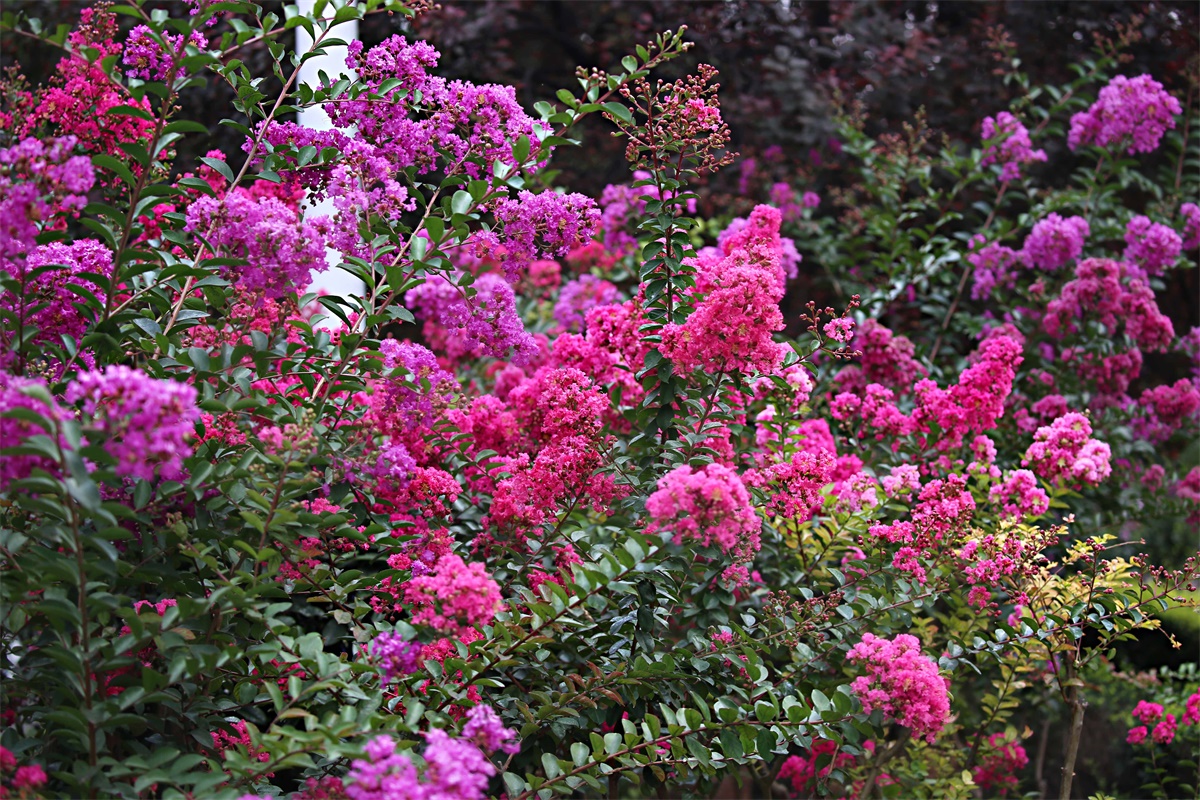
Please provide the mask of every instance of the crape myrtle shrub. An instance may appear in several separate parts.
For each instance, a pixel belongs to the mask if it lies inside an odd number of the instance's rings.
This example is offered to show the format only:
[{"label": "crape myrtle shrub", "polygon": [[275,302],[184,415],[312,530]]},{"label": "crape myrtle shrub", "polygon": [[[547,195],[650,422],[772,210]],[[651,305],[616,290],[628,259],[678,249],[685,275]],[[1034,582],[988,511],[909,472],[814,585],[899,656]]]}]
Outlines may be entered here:
[{"label": "crape myrtle shrub", "polygon": [[[1200,691],[1194,666],[1143,674],[1120,670],[1112,646],[1193,605],[1200,475],[1196,460],[1199,334],[1161,312],[1165,280],[1194,268],[1200,236],[1195,105],[1120,59],[1132,33],[1099,44],[1066,84],[1037,84],[1008,60],[1013,102],[989,108],[968,146],[941,146],[920,119],[876,136],[853,105],[833,121],[852,179],[839,193],[775,180],[741,218],[704,219],[694,185],[736,163],[715,68],[701,62],[675,79],[657,76],[688,49],[680,32],[659,34],[525,113],[510,85],[441,78],[436,44],[398,35],[349,52],[357,79],[299,87],[289,41],[298,25],[327,47],[329,21],[426,11],[387,3],[323,4],[312,19],[241,2],[195,2],[166,9],[98,5],[61,33],[17,12],[2,17],[10,35],[46,36],[64,51],[51,77],[35,84],[8,76],[1,164],[0,605],[2,660],[0,786],[6,796],[226,797],[745,796],[965,797],[1095,792],[1195,796]],[[570,158],[579,120],[601,116],[618,132],[631,174],[592,197],[552,186],[553,164]],[[191,170],[172,166],[179,149],[211,132],[181,113],[182,98],[215,77],[231,86],[236,151],[211,151]],[[807,306],[794,337],[780,304],[804,261],[817,259],[844,301]],[[367,284],[361,298],[304,293],[311,270],[345,268]],[[341,130],[316,133],[288,121],[298,106],[323,104]],[[1168,382],[1147,378],[1142,366],[1159,354],[1178,367]],[[265,45],[270,82],[239,56]],[[1116,751],[1093,742],[1096,729],[1119,731]],[[320,197],[333,200],[327,217],[301,213]],[[401,324],[420,329],[419,342],[388,335]]]}]

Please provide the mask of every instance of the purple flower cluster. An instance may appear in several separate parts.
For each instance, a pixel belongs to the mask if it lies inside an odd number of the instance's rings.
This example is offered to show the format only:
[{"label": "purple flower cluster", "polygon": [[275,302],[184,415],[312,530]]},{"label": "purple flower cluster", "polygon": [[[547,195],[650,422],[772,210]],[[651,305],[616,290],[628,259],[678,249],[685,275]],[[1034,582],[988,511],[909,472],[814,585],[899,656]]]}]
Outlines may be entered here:
[{"label": "purple flower cluster", "polygon": [[246,265],[221,267],[223,275],[244,290],[272,298],[294,295],[309,286],[311,270],[327,270],[324,241],[313,224],[304,221],[293,209],[275,197],[254,197],[239,187],[221,199],[209,196],[201,198],[187,208],[185,229],[198,235],[223,255],[247,260]]},{"label": "purple flower cluster", "polygon": [[398,416],[403,427],[409,430],[431,423],[436,411],[444,410],[460,387],[454,376],[440,367],[434,354],[423,346],[409,342],[400,342],[388,338],[380,343],[384,370],[389,372],[401,368],[407,371],[408,376],[387,378],[380,382],[374,403],[383,414]]},{"label": "purple flower cluster", "polygon": [[486,705],[477,705],[469,710],[466,715],[467,721],[462,730],[462,738],[472,741],[482,750],[489,753],[499,750],[511,754],[519,753],[520,747],[515,731],[505,727],[499,717],[491,707]]},{"label": "purple flower cluster", "polygon": [[1157,148],[1165,131],[1176,127],[1175,116],[1182,112],[1180,102],[1164,90],[1163,86],[1147,74],[1131,79],[1118,75],[1099,92],[1098,99],[1088,110],[1072,115],[1067,145],[1073,150],[1082,145],[1093,144],[1104,148],[1116,146],[1126,147],[1129,154],[1151,152]]},{"label": "purple flower cluster", "polygon": [[1047,158],[1044,150],[1034,150],[1027,128],[1009,112],[1000,112],[995,118],[987,117],[982,121],[982,137],[985,141],[984,156],[982,162],[983,167],[994,163],[1001,165],[1001,181],[1014,181],[1020,179],[1020,165],[1037,161],[1045,162]]},{"label": "purple flower cluster", "polygon": [[156,380],[137,370],[121,365],[111,365],[103,371],[82,372],[67,388],[64,399],[72,403],[82,401],[84,414],[92,419],[88,430],[98,432],[104,436],[103,446],[116,462],[115,472],[119,476],[153,480],[157,471],[164,479],[177,480],[183,477],[182,461],[192,451],[187,442],[200,415],[196,404],[197,392],[192,386],[172,380]]},{"label": "purple flower cluster", "polygon": [[480,85],[428,75],[427,70],[435,66],[440,54],[422,41],[409,44],[403,36],[393,36],[364,54],[361,43],[351,42],[346,64],[359,74],[365,86],[375,93],[387,79],[398,78],[401,84],[385,92],[382,99],[360,99],[327,104],[325,108],[337,127],[356,130],[362,147],[373,148],[396,172],[415,166],[419,175],[437,168],[442,155],[473,178],[492,180],[491,166],[496,159],[511,167],[518,167],[512,153],[512,142],[525,135],[536,142],[536,123],[518,104],[513,87],[488,84]]},{"label": "purple flower cluster", "polygon": [[1082,254],[1084,243],[1090,232],[1089,225],[1083,217],[1076,216],[1064,218],[1056,213],[1050,213],[1047,217],[1036,224],[1025,241],[1020,256],[1022,261],[1028,268],[1052,271],[1059,269]]},{"label": "purple flower cluster", "polygon": [[[165,47],[155,38],[149,27],[143,24],[137,26],[131,30],[125,43],[122,59],[128,77],[149,81],[163,81],[176,61],[176,54],[183,55],[181,45],[182,35],[160,34],[167,47]],[[194,31],[189,35],[188,43],[200,49],[207,48],[207,42],[200,31]]]},{"label": "purple flower cluster", "polygon": [[1183,203],[1180,209],[1180,213],[1184,218],[1184,227],[1182,237],[1182,246],[1189,250],[1200,246],[1200,206],[1194,203]]},{"label": "purple flower cluster", "polygon": [[383,674],[383,683],[388,683],[400,676],[411,674],[420,667],[422,647],[420,643],[407,641],[399,634],[384,632],[375,637],[371,647],[371,654],[377,662]]},{"label": "purple flower cluster", "polygon": [[[25,392],[40,389],[44,396],[50,396],[44,381],[20,377],[0,371],[0,447],[15,447],[31,436],[54,433],[25,419],[6,415],[20,408],[32,412],[52,423],[65,419],[65,412],[51,399],[49,403]],[[6,490],[11,481],[27,478],[36,468],[56,475],[59,471],[55,462],[45,455],[33,453],[0,455],[0,490]],[[59,446],[66,449],[66,441],[60,436],[58,440]]]},{"label": "purple flower cluster", "polygon": [[345,791],[350,800],[481,800],[485,797],[489,780],[498,771],[480,746],[488,750],[499,749],[511,753],[517,749],[514,732],[503,727],[489,706],[477,706],[469,712],[463,738],[453,738],[443,730],[434,729],[424,733],[427,745],[423,755],[426,766],[421,776],[408,756],[395,751],[396,743],[389,735],[378,736],[364,747],[365,758],[352,761]]},{"label": "purple flower cluster", "polygon": [[516,310],[513,289],[500,275],[487,273],[478,277],[471,287],[476,293],[468,299],[465,289],[458,287],[442,276],[431,276],[421,285],[408,292],[405,303],[416,310],[424,319],[434,321],[446,329],[449,336],[461,339],[472,355],[510,358],[517,365],[527,364],[538,352],[536,340],[526,330]]},{"label": "purple flower cluster", "polygon": [[547,192],[536,194],[521,190],[517,200],[503,198],[496,200],[492,211],[497,221],[503,225],[503,238],[496,237],[494,233],[476,237],[476,255],[481,257],[490,253],[480,252],[503,244],[504,251],[500,259],[508,279],[515,281],[519,276],[518,270],[539,259],[565,255],[572,249],[589,241],[596,232],[600,221],[600,212],[594,200],[579,193],[562,194]]},{"label": "purple flower cluster", "polygon": [[95,183],[94,171],[89,157],[71,155],[76,145],[75,137],[68,136],[55,139],[26,138],[11,147],[0,149],[0,269],[14,275],[20,271],[19,259],[33,247],[41,224],[52,220],[58,211],[80,211],[87,202],[86,194]]},{"label": "purple flower cluster", "polygon": [[[1008,290],[1016,286],[1016,265],[1018,261],[1018,254],[1010,248],[994,241],[967,255],[967,259],[973,266],[972,300],[987,300],[995,289]],[[977,235],[974,243],[976,247],[984,241],[984,237]]]},{"label": "purple flower cluster", "polygon": [[563,287],[554,308],[554,317],[566,331],[576,333],[583,332],[587,312],[594,307],[608,305],[620,302],[618,289],[614,284],[590,274],[585,274],[574,280],[567,282]]},{"label": "purple flower cluster", "polygon": [[1183,248],[1183,240],[1173,229],[1165,225],[1153,222],[1146,216],[1140,215],[1132,218],[1126,227],[1125,240],[1127,246],[1123,256],[1124,260],[1138,263],[1149,275],[1158,275],[1175,263]]}]

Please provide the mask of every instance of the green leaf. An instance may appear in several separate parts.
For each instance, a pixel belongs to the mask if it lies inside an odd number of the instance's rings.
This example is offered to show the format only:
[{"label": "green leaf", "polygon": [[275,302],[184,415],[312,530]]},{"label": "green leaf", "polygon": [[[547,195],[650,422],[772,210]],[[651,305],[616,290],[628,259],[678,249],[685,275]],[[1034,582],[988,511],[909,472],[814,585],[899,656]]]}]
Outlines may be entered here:
[{"label": "green leaf", "polygon": [[474,202],[469,192],[461,190],[457,190],[454,194],[451,201],[451,209],[454,214],[467,214]]},{"label": "green leaf", "polygon": [[605,110],[622,123],[629,125],[633,125],[633,119],[632,114],[628,108],[624,104],[613,101],[603,103]]}]

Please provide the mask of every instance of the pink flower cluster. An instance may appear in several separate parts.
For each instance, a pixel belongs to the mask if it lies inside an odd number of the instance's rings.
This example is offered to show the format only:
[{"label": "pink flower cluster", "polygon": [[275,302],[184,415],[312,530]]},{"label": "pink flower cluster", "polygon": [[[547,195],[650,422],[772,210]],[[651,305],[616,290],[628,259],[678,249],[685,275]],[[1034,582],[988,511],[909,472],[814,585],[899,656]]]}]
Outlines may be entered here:
[{"label": "pink flower cluster", "polygon": [[1049,509],[1049,497],[1038,485],[1036,476],[1028,469],[1019,469],[1009,472],[1004,481],[990,488],[989,497],[991,502],[1002,508],[1001,517],[1020,521],[1039,517]]},{"label": "pink flower cluster", "polygon": [[1120,146],[1126,148],[1129,154],[1151,152],[1157,148],[1164,133],[1176,126],[1174,117],[1182,112],[1180,102],[1164,90],[1163,86],[1147,74],[1132,79],[1117,75],[1099,93],[1098,99],[1089,109],[1071,116],[1068,144],[1072,151],[1082,145],[1092,144],[1104,148]]},{"label": "pink flower cluster", "polygon": [[998,732],[989,736],[987,748],[974,772],[974,781],[988,797],[1006,797],[1009,791],[1017,789],[1019,784],[1017,773],[1030,763],[1025,749],[1017,738],[1008,739],[1004,733]]},{"label": "pink flower cluster", "polygon": [[1020,256],[1023,263],[1029,268],[1053,271],[1078,258],[1082,253],[1084,244],[1091,231],[1084,217],[1076,216],[1065,218],[1056,213],[1050,213],[1046,218],[1037,222],[1025,240]]},{"label": "pink flower cluster", "polygon": [[713,463],[696,470],[687,465],[677,467],[658,481],[658,488],[646,500],[646,509],[655,527],[673,529],[677,544],[686,538],[703,547],[715,546],[734,558],[736,564],[749,563],[760,548],[761,521],[755,511],[745,485],[734,470],[721,464]]},{"label": "pink flower cluster", "polygon": [[427,74],[427,70],[436,66],[440,53],[422,41],[409,44],[403,36],[393,36],[364,53],[362,43],[352,41],[346,61],[349,68],[357,73],[374,95],[384,82],[394,78],[400,81],[377,101],[364,92],[360,99],[326,104],[326,109],[337,128],[356,130],[356,139],[387,162],[394,173],[415,166],[419,175],[437,169],[443,158],[474,178],[493,180],[492,164],[497,160],[513,169],[519,166],[514,159],[511,144],[523,135],[536,142],[535,123],[518,104],[513,87],[488,84],[478,85],[463,81],[450,81]]},{"label": "pink flower cluster", "polygon": [[193,232],[222,255],[246,260],[246,265],[220,267],[223,275],[238,286],[250,292],[260,292],[268,298],[290,296],[305,289],[310,283],[312,271],[320,272],[327,269],[324,240],[313,223],[307,222],[291,207],[275,197],[255,197],[240,187],[220,198],[203,196],[187,207],[185,230]]},{"label": "pink flower cluster", "polygon": [[1063,286],[1060,296],[1048,302],[1043,324],[1046,332],[1057,339],[1078,331],[1085,320],[1093,320],[1103,325],[1111,335],[1115,334],[1120,323],[1124,323],[1126,334],[1144,351],[1166,351],[1174,337],[1174,329],[1170,319],[1159,310],[1154,294],[1144,281],[1135,277],[1123,283],[1122,278],[1129,274],[1126,265],[1109,259],[1089,258],[1077,264],[1074,279]]},{"label": "pink flower cluster", "polygon": [[585,274],[574,280],[567,282],[561,289],[553,311],[555,320],[568,332],[579,332],[584,331],[587,311],[595,307],[609,305],[619,301],[619,292],[616,286],[610,282],[590,274]]},{"label": "pink flower cluster", "polygon": [[[48,782],[48,777],[44,769],[38,764],[28,765],[18,767],[16,758],[12,752],[0,744],[0,779],[11,782],[6,786],[0,782],[0,798],[10,797],[9,791],[15,791],[20,798],[32,797],[41,794],[37,791]],[[5,773],[13,772],[10,779]]]},{"label": "pink flower cluster", "polygon": [[[25,419],[7,414],[18,409],[36,414],[54,426],[67,418],[67,413],[51,398],[45,381],[15,376],[0,370],[0,447],[15,447],[31,436],[49,435],[65,451],[69,446],[64,436],[54,434],[53,429],[47,430]],[[48,456],[38,453],[23,453],[0,455],[0,490],[6,490],[11,482],[29,477],[36,469],[53,474],[59,474],[58,464]],[[37,396],[49,398],[49,402]]]},{"label": "pink flower cluster", "polygon": [[1182,246],[1186,249],[1190,250],[1200,246],[1200,206],[1191,202],[1180,205],[1180,213],[1184,220],[1184,227],[1182,235]]},{"label": "pink flower cluster", "polygon": [[[91,294],[102,305],[106,300],[106,293],[87,277],[88,273],[110,278],[113,270],[112,251],[95,239],[78,239],[69,244],[54,242],[34,248],[26,257],[22,274],[27,275],[40,267],[59,266],[43,270],[25,280],[23,292],[6,292],[0,296],[0,309],[9,311],[27,327],[37,329],[36,336],[26,337],[24,346],[30,355],[36,355],[39,346],[48,343],[61,344],[61,335],[70,336],[77,344],[83,337],[92,319],[98,312],[84,305],[84,300],[74,289],[79,289]],[[8,324],[0,332],[0,343],[7,345],[16,332]],[[17,356],[15,351],[0,353],[0,366],[6,366]],[[94,365],[92,354],[82,350],[78,358],[88,366]]]},{"label": "pink flower cluster", "polygon": [[1127,245],[1123,256],[1126,261],[1137,262],[1149,275],[1159,275],[1174,264],[1183,249],[1183,240],[1173,229],[1165,225],[1152,222],[1147,216],[1139,215],[1132,218],[1127,225],[1124,238]]},{"label": "pink flower cluster", "polygon": [[985,143],[982,165],[1001,164],[1001,181],[1014,181],[1020,179],[1020,165],[1037,161],[1044,162],[1047,158],[1044,150],[1034,150],[1027,128],[1011,113],[1005,111],[997,114],[995,118],[987,117],[982,121],[981,133]]},{"label": "pink flower cluster", "polygon": [[921,430],[930,431],[930,424],[936,424],[941,432],[937,445],[940,449],[957,448],[969,432],[981,433],[995,427],[1004,410],[1004,401],[1011,392],[1017,368],[1023,361],[1023,344],[1013,337],[1001,334],[993,336],[982,343],[975,354],[975,362],[962,373],[957,383],[944,391],[929,379],[919,380],[914,387],[917,397],[917,405],[912,414],[913,423]]},{"label": "pink flower cluster", "polygon": [[821,490],[833,481],[836,459],[830,450],[816,449],[795,453],[790,460],[771,464],[761,469],[748,471],[745,476],[746,485],[762,488],[770,493],[767,505],[768,512],[801,522],[811,518],[822,502]]},{"label": "pink flower cluster", "polygon": [[[1016,284],[1016,272],[1014,268],[1018,261],[1018,254],[1009,247],[993,242],[973,250],[966,256],[973,268],[972,300],[987,300],[996,289],[1011,290]],[[982,235],[973,238],[973,247],[977,247],[987,240]]]},{"label": "pink flower cluster", "polygon": [[404,599],[413,606],[412,624],[429,626],[440,632],[453,635],[465,629],[490,624],[503,606],[499,588],[482,563],[476,562],[467,564],[456,554],[447,554],[439,559],[430,573],[411,578],[405,586]]},{"label": "pink flower cluster", "polygon": [[[778,779],[791,789],[791,797],[804,798],[819,796],[819,787],[834,769],[843,770],[855,766],[856,758],[843,750],[834,741],[826,739],[815,739],[807,754],[790,756],[785,760],[778,773]],[[895,780],[884,772],[875,779],[878,786],[887,786]],[[863,746],[869,752],[873,753],[876,747],[872,741],[866,741]],[[848,796],[856,796],[861,787],[857,786]],[[824,756],[830,757],[824,760],[824,766],[820,766]]]},{"label": "pink flower cluster", "polygon": [[1161,704],[1147,701],[1139,701],[1132,712],[1135,721],[1143,723],[1130,729],[1125,740],[1131,744],[1141,744],[1149,737],[1154,743],[1166,745],[1171,743],[1175,738],[1179,725],[1190,726],[1200,724],[1200,689],[1187,698],[1182,718],[1177,718],[1175,714],[1167,713]]},{"label": "pink flower cluster", "polygon": [[1195,421],[1200,413],[1200,387],[1190,379],[1182,378],[1172,384],[1166,384],[1146,389],[1137,401],[1142,415],[1133,420],[1134,431],[1141,437],[1156,443],[1164,442],[1189,421]]},{"label": "pink flower cluster", "polygon": [[1057,419],[1049,426],[1039,427],[1034,436],[1034,441],[1025,453],[1022,465],[1031,467],[1039,477],[1051,484],[1061,484],[1077,488],[1082,485],[1096,486],[1111,474],[1111,449],[1106,443],[1091,438],[1092,428],[1089,419],[1081,413],[1071,412]]},{"label": "pink flower cluster", "polygon": [[192,453],[187,442],[199,417],[196,389],[190,385],[171,380],[156,380],[137,370],[125,366],[111,365],[102,371],[81,372],[65,391],[66,402],[75,403],[82,401],[84,414],[90,419],[87,428],[89,440],[95,432],[101,435],[103,446],[116,462],[115,471],[118,476],[153,480],[156,473],[169,480],[180,480],[184,475],[182,460]]},{"label": "pink flower cluster", "polygon": [[739,370],[745,372],[770,372],[782,362],[784,348],[772,340],[772,333],[783,329],[784,321],[778,305],[785,291],[780,268],[779,211],[769,206],[757,206],[744,228],[724,243],[724,257],[698,272],[696,307],[683,324],[669,323],[662,328],[662,352],[685,372],[701,367],[712,372]]},{"label": "pink flower cluster", "polygon": [[859,663],[867,674],[854,679],[852,687],[867,714],[879,708],[886,718],[897,722],[911,729],[913,734],[932,743],[943,728],[949,715],[948,680],[940,675],[935,662],[921,654],[919,640],[914,636],[901,634],[891,641],[864,632],[862,640],[849,651],[847,660]]}]

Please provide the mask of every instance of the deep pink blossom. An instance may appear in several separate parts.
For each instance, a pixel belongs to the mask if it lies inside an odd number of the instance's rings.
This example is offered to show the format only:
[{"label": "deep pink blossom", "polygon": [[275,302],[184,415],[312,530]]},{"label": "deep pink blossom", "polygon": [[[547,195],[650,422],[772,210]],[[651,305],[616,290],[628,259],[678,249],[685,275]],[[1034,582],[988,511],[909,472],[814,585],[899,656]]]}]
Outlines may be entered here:
[{"label": "deep pink blossom", "polygon": [[687,465],[677,467],[658,481],[658,488],[645,502],[651,521],[658,527],[672,529],[677,543],[682,543],[685,538],[703,547],[715,546],[733,557],[736,562],[748,562],[760,549],[761,521],[754,509],[744,484],[735,471],[723,465],[714,463],[696,470]]},{"label": "deep pink blossom", "polygon": [[949,714],[948,680],[940,675],[935,662],[921,654],[919,640],[914,636],[901,634],[891,641],[865,632],[861,641],[850,650],[846,660],[857,663],[867,673],[854,679],[851,686],[868,714],[879,708],[887,719],[893,720],[911,729],[914,734],[932,743],[945,725]]},{"label": "deep pink blossom", "polygon": [[484,564],[477,562],[467,564],[457,555],[449,554],[439,559],[431,573],[410,579],[405,588],[405,601],[414,606],[412,624],[427,625],[446,634],[453,634],[465,628],[490,624],[503,606],[498,586],[488,573]]},{"label": "deep pink blossom", "polygon": [[1092,429],[1090,421],[1083,414],[1072,412],[1054,421],[1051,425],[1040,427],[1035,434],[1034,441],[1026,452],[1022,464],[1029,467],[1048,483],[1062,483],[1069,486],[1097,485],[1111,474],[1111,450],[1107,444],[1091,437]]}]

